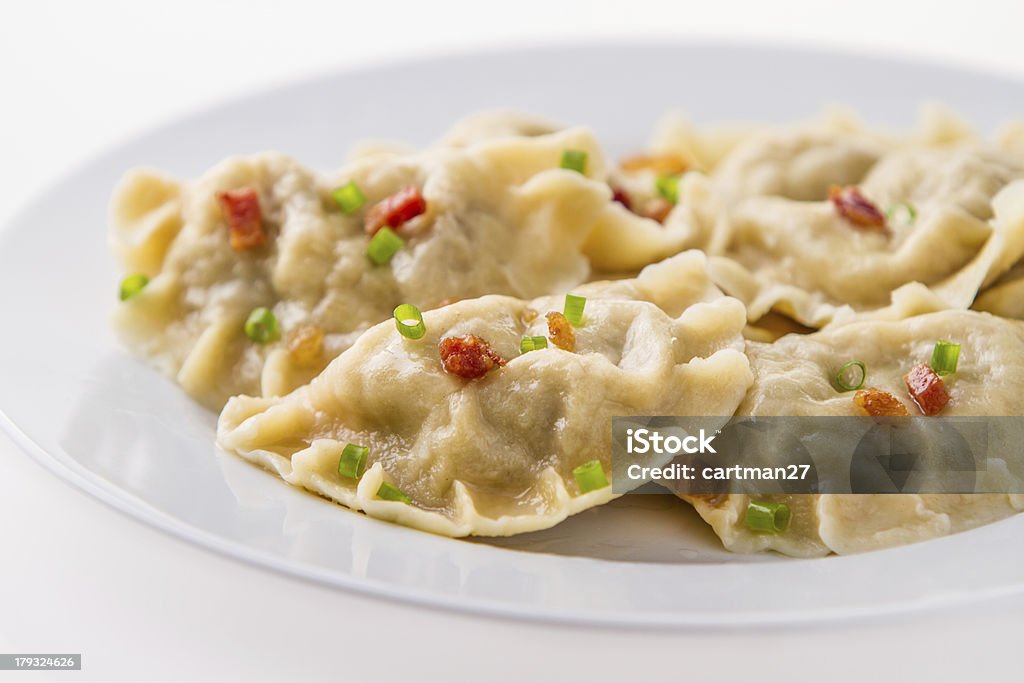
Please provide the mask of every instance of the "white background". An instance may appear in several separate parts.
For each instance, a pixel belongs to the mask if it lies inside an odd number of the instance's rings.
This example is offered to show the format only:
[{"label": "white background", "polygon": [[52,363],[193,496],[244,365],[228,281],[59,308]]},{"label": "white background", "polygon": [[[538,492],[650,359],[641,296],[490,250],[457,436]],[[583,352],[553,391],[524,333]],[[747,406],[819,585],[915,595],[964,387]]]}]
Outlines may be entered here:
[{"label": "white background", "polygon": [[[86,671],[60,674],[60,680],[438,680],[537,680],[656,676],[677,680],[773,680],[1020,680],[1019,635],[1024,625],[1024,604],[1001,602],[950,612],[824,628],[755,632],[621,632],[496,621],[375,601],[273,575],[194,548],[128,520],[52,477],[0,436],[0,652],[83,652]],[[573,2],[518,0],[507,2],[297,2],[181,0],[159,3],[107,0],[76,2],[0,0],[0,221],[57,174],[109,145],[195,109],[249,90],[328,70],[487,46],[667,36],[754,38],[915,55],[1024,75],[1024,4],[1019,0],[958,2],[875,0],[835,3],[818,0],[679,2]],[[0,678],[46,680],[46,674],[0,673]],[[0,326],[0,334],[28,334]]]}]

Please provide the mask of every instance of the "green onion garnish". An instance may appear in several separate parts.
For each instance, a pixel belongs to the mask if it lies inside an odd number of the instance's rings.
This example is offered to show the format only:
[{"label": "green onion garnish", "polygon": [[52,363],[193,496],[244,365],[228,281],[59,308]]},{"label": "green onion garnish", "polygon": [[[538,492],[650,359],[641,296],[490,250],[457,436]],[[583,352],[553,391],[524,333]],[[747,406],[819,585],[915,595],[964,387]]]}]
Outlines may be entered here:
[{"label": "green onion garnish", "polygon": [[546,337],[542,336],[526,336],[521,340],[520,349],[521,353],[525,353],[536,350],[543,349],[548,347],[548,341]]},{"label": "green onion garnish", "polygon": [[584,175],[585,173],[587,158],[587,152],[579,150],[574,150],[571,149],[563,151],[560,164],[561,168],[576,171]]},{"label": "green onion garnish", "polygon": [[680,176],[676,175],[659,176],[655,182],[656,190],[661,197],[673,204],[678,203],[678,188],[680,180]]},{"label": "green onion garnish", "polygon": [[339,460],[338,473],[342,476],[353,479],[360,479],[364,472],[367,464],[369,449],[366,447],[348,443],[343,450]]},{"label": "green onion garnish", "polygon": [[149,278],[143,274],[132,274],[127,276],[121,281],[120,288],[120,300],[125,301],[139,294],[149,283]]},{"label": "green onion garnish", "polygon": [[383,265],[389,262],[394,255],[404,246],[404,241],[388,227],[384,226],[371,239],[367,248],[367,255],[376,265]]},{"label": "green onion garnish", "polygon": [[790,522],[791,516],[790,508],[785,503],[775,503],[756,501],[751,501],[748,506],[745,517],[745,524],[748,529],[757,532],[775,534],[785,531]]},{"label": "green onion garnish", "polygon": [[908,224],[912,224],[915,220],[917,216],[917,210],[910,202],[898,202],[893,204],[886,210],[885,215],[888,222],[894,222],[894,219],[901,218],[901,222]]},{"label": "green onion garnish", "polygon": [[246,321],[244,327],[245,334],[251,340],[258,343],[263,344],[275,341],[280,337],[280,333],[278,321],[276,317],[270,309],[264,307],[260,307],[253,310]]},{"label": "green onion garnish", "polygon": [[582,325],[584,308],[585,308],[587,298],[571,294],[566,294],[563,314],[568,321],[574,326],[578,327]]},{"label": "green onion garnish", "polygon": [[408,504],[412,502],[410,497],[397,487],[387,482],[382,482],[377,492],[377,497],[385,500],[401,502]]},{"label": "green onion garnish", "polygon": [[952,374],[957,371],[958,361],[961,345],[957,343],[941,340],[935,344],[932,356],[930,366],[938,375],[942,376]]},{"label": "green onion garnish", "polygon": [[418,308],[411,304],[402,304],[394,309],[394,316],[396,327],[401,335],[409,339],[419,339],[425,335],[425,327],[422,315]]},{"label": "green onion garnish", "polygon": [[857,390],[863,387],[866,379],[866,366],[861,360],[854,360],[846,363],[839,368],[835,375],[835,385],[843,392]]},{"label": "green onion garnish", "polygon": [[581,493],[586,493],[603,488],[608,486],[608,481],[599,460],[593,460],[574,468],[573,473],[575,479],[580,489]]},{"label": "green onion garnish", "polygon": [[351,215],[364,205],[366,198],[358,186],[354,181],[350,182],[336,189],[332,192],[332,196],[335,201],[340,207],[344,213]]}]

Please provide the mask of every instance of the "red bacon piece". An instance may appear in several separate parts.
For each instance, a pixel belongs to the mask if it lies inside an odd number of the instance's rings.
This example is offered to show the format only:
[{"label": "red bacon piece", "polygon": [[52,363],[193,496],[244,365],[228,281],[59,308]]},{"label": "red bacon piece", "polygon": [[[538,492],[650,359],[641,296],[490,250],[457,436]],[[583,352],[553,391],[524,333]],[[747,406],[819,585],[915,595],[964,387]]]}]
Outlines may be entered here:
[{"label": "red bacon piece", "polygon": [[426,201],[417,187],[410,185],[382,200],[368,210],[365,220],[365,231],[371,236],[384,227],[397,228],[406,222],[425,212],[427,207]]},{"label": "red bacon piece", "polygon": [[861,194],[858,188],[854,186],[849,186],[842,188],[833,184],[829,189],[829,198],[840,215],[856,227],[868,231],[883,232],[887,230],[886,218],[876,205]]},{"label": "red bacon piece", "polygon": [[627,209],[632,210],[632,202],[630,196],[623,188],[615,186],[611,187],[613,193],[612,200],[621,204]]},{"label": "red bacon piece", "polygon": [[446,372],[468,379],[474,379],[482,377],[496,367],[503,366],[507,363],[490,345],[487,341],[475,335],[470,334],[460,337],[447,337],[442,339],[439,344],[439,351],[442,363]]},{"label": "red bacon piece", "polygon": [[257,192],[252,188],[242,188],[218,193],[217,198],[230,229],[230,242],[233,249],[237,251],[243,251],[259,247],[266,243],[267,236],[263,229],[262,220],[262,213]]},{"label": "red bacon piece", "polygon": [[941,412],[950,400],[950,396],[941,377],[937,374],[927,365],[922,363],[914,367],[904,378],[909,394],[924,415],[933,416]]}]

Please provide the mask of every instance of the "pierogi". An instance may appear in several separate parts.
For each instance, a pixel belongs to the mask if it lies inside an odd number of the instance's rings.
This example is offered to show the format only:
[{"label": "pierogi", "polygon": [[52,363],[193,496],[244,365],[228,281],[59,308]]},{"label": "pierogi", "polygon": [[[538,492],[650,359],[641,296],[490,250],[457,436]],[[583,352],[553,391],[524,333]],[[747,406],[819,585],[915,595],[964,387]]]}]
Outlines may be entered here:
[{"label": "pierogi", "polygon": [[[415,339],[404,337],[391,319],[371,328],[308,385],[283,398],[235,397],[224,407],[217,438],[224,449],[267,467],[288,481],[368,514],[445,535],[505,535],[546,528],[575,513],[611,500],[611,445],[607,426],[615,415],[730,415],[743,398],[752,378],[740,337],[746,315],[740,302],[724,296],[710,283],[703,253],[687,252],[645,269],[637,279],[588,284],[573,291],[586,298],[585,318],[573,328],[571,345],[561,341],[548,313],[562,311],[563,297],[544,297],[530,301],[495,295],[455,303],[423,313],[424,335]],[[471,340],[498,360],[489,371],[469,376],[448,364],[443,351],[450,340]],[[573,474],[586,465],[607,474],[603,485],[587,491]],[[364,469],[343,474],[345,448],[367,448]],[[549,339],[543,348],[522,352],[521,339]]]},{"label": "pierogi", "polygon": [[[961,346],[957,372],[946,380],[950,400],[941,413],[944,417],[1024,415],[1024,363],[1024,324],[973,311],[942,311],[895,321],[858,321],[837,325],[809,335],[788,335],[771,344],[748,342],[747,351],[756,380],[736,414],[756,416],[830,416],[863,415],[851,391],[838,390],[833,379],[836,369],[851,359],[858,359],[867,367],[864,386],[883,391],[903,402],[911,414],[919,414],[902,378],[917,364],[929,361],[936,339],[956,340]],[[1024,509],[1024,496],[1000,494],[803,494],[758,496],[759,500],[787,505],[792,516],[787,531],[777,534],[756,533],[745,526],[745,514],[753,498],[746,495],[682,496],[691,502],[729,549],[744,553],[769,549],[799,557],[872,550],[949,534],[1012,515]],[[1010,463],[1012,477],[1024,475],[1018,463]],[[988,476],[1000,476],[994,467]]]}]

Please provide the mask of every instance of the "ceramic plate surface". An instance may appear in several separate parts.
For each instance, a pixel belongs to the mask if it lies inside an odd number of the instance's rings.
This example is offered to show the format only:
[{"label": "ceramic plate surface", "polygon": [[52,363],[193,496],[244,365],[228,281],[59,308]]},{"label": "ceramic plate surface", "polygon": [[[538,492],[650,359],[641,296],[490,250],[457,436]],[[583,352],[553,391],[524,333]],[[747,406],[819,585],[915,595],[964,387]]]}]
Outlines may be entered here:
[{"label": "ceramic plate surface", "polygon": [[63,178],[15,217],[0,234],[0,305],[4,322],[0,345],[0,404],[6,427],[26,450],[57,473],[115,507],[190,541],[249,562],[354,591],[485,613],[591,623],[654,625],[730,625],[842,619],[992,598],[1024,591],[1024,516],[948,538],[866,555],[812,560],[736,556],[725,552],[691,508],[669,496],[630,496],[580,515],[549,531],[493,542],[451,540],[373,520],[293,488],[213,446],[215,416],[192,403],[176,386],[119,347],[108,326],[119,277],[106,245],[106,210],[111,188],[122,173],[138,164],[158,167],[183,177],[194,177],[225,156],[274,149],[321,168],[338,166],[353,142],[372,137],[427,144],[463,115],[486,108],[511,107],[592,126],[613,157],[641,147],[662,112],[681,107],[699,122],[726,119],[781,121],[811,116],[833,101],[854,107],[871,124],[910,125],[922,100],[943,100],[963,113],[983,131],[1024,112],[1024,84],[980,73],[903,61],[758,46],[686,43],[653,45],[594,45],[448,57],[334,75],[275,89],[200,113],[125,144]]}]

